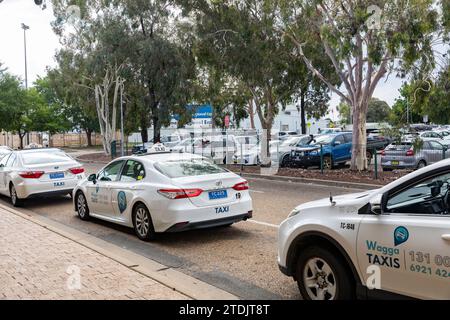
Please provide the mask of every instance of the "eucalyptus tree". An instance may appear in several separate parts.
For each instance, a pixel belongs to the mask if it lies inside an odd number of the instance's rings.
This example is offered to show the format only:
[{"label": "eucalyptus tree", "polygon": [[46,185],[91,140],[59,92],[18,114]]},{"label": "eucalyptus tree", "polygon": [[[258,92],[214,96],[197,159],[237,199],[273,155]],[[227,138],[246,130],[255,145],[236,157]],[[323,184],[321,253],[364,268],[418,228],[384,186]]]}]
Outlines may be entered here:
[{"label": "eucalyptus tree", "polygon": [[[297,53],[314,75],[328,86],[331,90],[352,107],[353,123],[353,138],[351,168],[361,170],[367,169],[366,148],[366,115],[369,102],[379,82],[393,72],[403,77],[414,68],[426,73],[434,67],[433,40],[435,33],[439,28],[437,9],[431,0],[414,0],[410,1],[396,0],[379,0],[375,6],[371,0],[280,0],[283,7],[283,29],[286,36],[297,44]],[[312,56],[303,49],[309,44],[321,45],[343,85],[336,85],[316,67]]]}]

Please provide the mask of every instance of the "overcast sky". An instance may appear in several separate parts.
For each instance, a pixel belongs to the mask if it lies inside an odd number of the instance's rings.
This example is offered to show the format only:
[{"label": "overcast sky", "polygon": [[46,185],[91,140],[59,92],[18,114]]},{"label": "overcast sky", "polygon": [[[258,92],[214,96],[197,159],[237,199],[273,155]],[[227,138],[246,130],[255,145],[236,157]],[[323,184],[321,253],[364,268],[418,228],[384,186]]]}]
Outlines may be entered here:
[{"label": "overcast sky", "polygon": [[[28,82],[30,87],[37,77],[45,75],[46,66],[55,66],[54,56],[56,51],[60,46],[58,39],[51,29],[50,22],[54,19],[50,3],[48,3],[48,8],[44,10],[34,4],[34,0],[3,0],[0,4],[0,61],[6,65],[11,73],[21,76],[24,80],[24,55],[23,32],[21,28],[21,22],[31,27],[27,32],[28,70]],[[387,82],[381,81],[375,92],[374,96],[383,100],[387,101],[389,105],[392,105],[398,95],[398,91],[403,81],[392,76]],[[334,110],[339,101],[338,95],[333,95],[333,98],[330,104]],[[332,118],[337,119],[337,112],[335,111],[330,114]]]}]

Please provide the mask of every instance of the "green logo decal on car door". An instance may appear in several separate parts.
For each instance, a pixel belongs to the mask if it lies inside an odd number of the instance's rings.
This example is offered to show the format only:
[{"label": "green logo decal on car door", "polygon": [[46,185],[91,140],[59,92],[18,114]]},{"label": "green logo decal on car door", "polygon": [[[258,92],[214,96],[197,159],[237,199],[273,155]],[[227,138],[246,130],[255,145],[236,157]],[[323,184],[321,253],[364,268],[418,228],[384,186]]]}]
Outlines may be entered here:
[{"label": "green logo decal on car door", "polygon": [[125,192],[121,191],[118,194],[118,204],[119,210],[121,214],[125,211],[127,207],[127,203],[126,196]]}]

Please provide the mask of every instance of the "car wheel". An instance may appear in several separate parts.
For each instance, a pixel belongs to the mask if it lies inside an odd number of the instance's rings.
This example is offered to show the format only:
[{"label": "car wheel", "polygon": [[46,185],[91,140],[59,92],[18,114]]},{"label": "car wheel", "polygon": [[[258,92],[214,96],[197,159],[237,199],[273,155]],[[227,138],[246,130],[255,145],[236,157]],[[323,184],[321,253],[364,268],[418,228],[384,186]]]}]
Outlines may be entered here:
[{"label": "car wheel", "polygon": [[144,241],[149,241],[155,239],[155,233],[150,213],[146,206],[141,203],[137,205],[134,209],[133,214],[133,223],[135,232],[138,238]]},{"label": "car wheel", "polygon": [[426,162],[423,160],[419,161],[419,162],[417,166],[417,169],[420,169],[426,167]]},{"label": "car wheel", "polygon": [[331,170],[333,167],[332,158],[329,156],[324,156],[323,159],[323,168],[329,170]]},{"label": "car wheel", "polygon": [[14,185],[12,184],[11,183],[10,190],[10,196],[11,202],[14,207],[20,207],[23,203],[22,199],[19,199],[17,192]]},{"label": "car wheel", "polygon": [[85,196],[81,191],[77,193],[76,198],[76,206],[79,218],[82,220],[86,221],[89,220],[90,216],[89,213],[90,213],[88,205]]},{"label": "car wheel", "polygon": [[290,157],[289,155],[285,155],[282,159],[280,167],[281,166],[283,168],[288,167],[290,162]]},{"label": "car wheel", "polygon": [[301,294],[305,300],[346,300],[353,299],[355,291],[354,286],[354,282],[348,269],[343,261],[330,251],[321,247],[311,247],[301,252],[298,260],[296,274],[297,283]]}]

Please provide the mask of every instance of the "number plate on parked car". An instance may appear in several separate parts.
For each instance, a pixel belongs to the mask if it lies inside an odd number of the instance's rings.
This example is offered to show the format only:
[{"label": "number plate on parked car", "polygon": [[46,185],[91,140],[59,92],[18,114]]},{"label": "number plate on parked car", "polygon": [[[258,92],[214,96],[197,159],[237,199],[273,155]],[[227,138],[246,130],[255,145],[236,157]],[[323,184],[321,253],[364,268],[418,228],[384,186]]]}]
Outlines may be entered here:
[{"label": "number plate on parked car", "polygon": [[64,178],[64,173],[50,173],[50,179],[59,179]]},{"label": "number plate on parked car", "polygon": [[219,190],[215,191],[210,191],[209,194],[209,198],[210,200],[214,200],[226,198],[228,197],[227,192],[227,190]]}]

